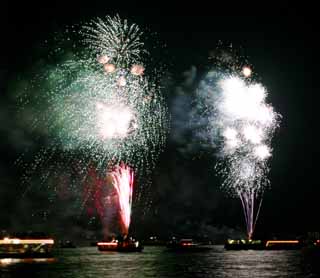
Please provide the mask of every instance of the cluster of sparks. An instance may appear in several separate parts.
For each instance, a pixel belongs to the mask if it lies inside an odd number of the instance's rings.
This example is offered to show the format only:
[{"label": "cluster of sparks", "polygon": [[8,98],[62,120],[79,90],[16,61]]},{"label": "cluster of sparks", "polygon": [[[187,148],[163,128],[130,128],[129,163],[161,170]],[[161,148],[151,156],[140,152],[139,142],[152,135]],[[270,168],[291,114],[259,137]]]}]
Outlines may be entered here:
[{"label": "cluster of sparks", "polygon": [[[246,222],[248,238],[252,237],[259,212],[262,200],[261,196],[268,183],[267,175],[269,168],[267,163],[272,154],[271,143],[272,136],[279,123],[279,119],[280,115],[275,112],[272,106],[266,103],[267,93],[266,89],[260,84],[245,79],[235,74],[220,74],[211,72],[202,84],[202,89],[205,93],[205,113],[208,115],[209,133],[215,144],[219,146],[221,159],[216,168],[224,178],[223,187],[233,195],[234,194],[240,198],[243,208]],[[242,73],[247,79],[251,74],[250,68],[244,68]],[[256,202],[260,197],[260,203],[256,206]]]},{"label": "cluster of sparks", "polygon": [[[36,98],[36,103],[42,105],[39,117],[34,119],[33,126],[39,129],[45,130],[51,141],[51,153],[62,152],[70,154],[75,153],[81,156],[80,164],[84,168],[78,173],[83,175],[85,180],[89,167],[94,164],[97,171],[104,172],[111,164],[115,167],[111,174],[118,195],[121,214],[125,227],[129,228],[130,218],[134,170],[138,172],[149,171],[154,167],[154,161],[164,145],[167,125],[167,110],[157,85],[152,79],[145,76],[145,67],[142,62],[142,54],[146,53],[141,40],[142,32],[136,24],[129,25],[126,20],[122,20],[117,16],[113,18],[108,16],[104,19],[98,19],[85,26],[80,33],[84,36],[83,40],[87,45],[85,51],[74,54],[72,58],[45,73],[45,86],[42,86],[42,95]],[[37,159],[30,168],[34,173],[42,162],[48,159],[48,150],[43,148]],[[28,96],[26,105],[33,104]],[[133,165],[133,169],[123,165]],[[142,195],[138,193],[137,200]]]}]

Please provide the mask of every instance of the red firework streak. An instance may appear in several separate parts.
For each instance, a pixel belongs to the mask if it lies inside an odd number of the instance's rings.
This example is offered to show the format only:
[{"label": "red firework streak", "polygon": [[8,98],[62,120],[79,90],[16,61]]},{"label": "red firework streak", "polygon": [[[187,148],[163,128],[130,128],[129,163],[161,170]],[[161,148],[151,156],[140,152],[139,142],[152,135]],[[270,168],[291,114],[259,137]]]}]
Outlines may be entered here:
[{"label": "red firework streak", "polygon": [[[88,213],[91,217],[94,213],[95,209],[99,215],[103,225],[105,225],[106,220],[111,217],[109,210],[112,210],[112,205],[116,205],[118,202],[121,228],[123,234],[128,234],[131,214],[132,198],[134,178],[134,173],[131,168],[123,163],[121,163],[113,167],[107,174],[105,178],[100,178],[95,168],[91,167],[89,168],[88,179],[84,188],[84,197]],[[113,188],[109,188],[111,184]]]},{"label": "red firework streak", "polygon": [[131,216],[132,198],[134,178],[134,173],[132,169],[128,166],[122,163],[114,167],[110,174],[112,178],[112,183],[117,193],[119,203],[120,207],[120,213],[122,225],[122,229],[124,234],[128,234],[130,224]]}]

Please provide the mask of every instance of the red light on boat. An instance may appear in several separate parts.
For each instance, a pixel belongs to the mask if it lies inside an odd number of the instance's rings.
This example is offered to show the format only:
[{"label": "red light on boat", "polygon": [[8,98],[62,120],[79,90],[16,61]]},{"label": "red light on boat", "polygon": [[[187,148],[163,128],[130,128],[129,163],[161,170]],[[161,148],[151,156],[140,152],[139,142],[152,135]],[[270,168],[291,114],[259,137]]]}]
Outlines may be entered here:
[{"label": "red light on boat", "polygon": [[193,244],[191,243],[182,243],[182,246],[191,246]]}]

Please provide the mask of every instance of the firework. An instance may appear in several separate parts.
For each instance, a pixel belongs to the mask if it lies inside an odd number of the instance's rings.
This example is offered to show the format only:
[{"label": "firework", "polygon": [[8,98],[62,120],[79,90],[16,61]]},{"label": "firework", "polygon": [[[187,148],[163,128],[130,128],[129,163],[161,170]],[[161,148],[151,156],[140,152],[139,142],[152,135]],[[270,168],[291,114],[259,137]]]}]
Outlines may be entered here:
[{"label": "firework", "polygon": [[141,40],[142,33],[136,24],[130,25],[116,15],[115,19],[107,16],[105,20],[99,19],[84,27],[81,34],[85,37],[84,41],[89,44],[85,50],[76,54],[65,62],[61,63],[45,72],[44,77],[40,78],[41,87],[35,96],[27,95],[24,104],[25,108],[31,106],[38,108],[38,116],[33,117],[32,128],[48,136],[53,149],[70,153],[74,151],[82,153],[84,158],[88,158],[89,163],[96,162],[98,168],[104,170],[111,160],[115,165],[122,161],[128,163],[138,169],[152,168],[153,162],[164,145],[167,125],[167,109],[158,87],[151,77],[143,75],[145,67],[140,62],[140,54],[147,52],[142,49],[143,44]]},{"label": "firework", "polygon": [[112,231],[114,219],[120,214],[120,222],[121,232],[124,234],[128,234],[131,218],[132,199],[133,195],[134,172],[131,168],[123,163],[119,163],[121,164],[113,166],[103,175],[98,173],[95,167],[90,167],[86,178],[83,195],[87,208],[88,215],[94,216],[96,211],[99,216],[104,230],[105,236],[108,236]]},{"label": "firework", "polygon": [[[84,36],[80,43],[85,42],[86,46],[82,51],[75,50],[74,54],[65,61],[48,69],[36,82],[41,84],[40,89],[34,91],[37,95],[27,95],[24,104],[24,108],[34,110],[38,108],[38,117],[33,117],[32,128],[48,141],[50,146],[43,149],[29,168],[27,175],[40,171],[41,166],[47,161],[56,157],[57,153],[62,156],[65,154],[67,164],[74,160],[68,157],[76,156],[81,166],[79,172],[80,180],[84,181],[89,172],[88,170],[93,164],[97,172],[104,173],[113,165],[116,169],[121,162],[132,166],[137,174],[148,173],[154,167],[155,161],[165,142],[167,123],[167,109],[154,76],[144,74],[145,66],[142,62],[143,55],[148,53],[143,49],[144,44],[141,40],[142,32],[137,25],[128,23],[117,16],[113,18],[107,16],[105,19],[98,19],[83,27],[80,33]],[[119,186],[114,183],[120,200],[122,200],[122,181]],[[122,201],[120,204],[124,217],[128,217],[128,211]],[[114,171],[113,174],[116,180],[123,178],[126,169],[122,169],[117,179]],[[136,198],[140,199],[143,191],[139,189],[136,193]],[[130,220],[126,218],[124,222],[127,228]],[[49,173],[41,180],[45,183]],[[98,208],[102,205],[97,203]]]},{"label": "firework", "polygon": [[[269,183],[267,177],[269,169],[267,162],[271,155],[271,139],[276,127],[278,126],[280,115],[275,112],[271,105],[266,103],[267,93],[266,89],[259,83],[248,82],[244,81],[241,77],[234,73],[225,74],[217,72],[210,72],[206,78],[202,83],[199,92],[202,112],[208,119],[208,134],[214,144],[220,148],[220,160],[216,167],[218,171],[224,178],[223,188],[230,193],[239,197],[244,210],[248,237],[251,239],[260,210],[262,195],[266,187]],[[243,75],[248,78],[251,74],[251,69],[249,75],[249,68],[243,68]],[[256,204],[257,200],[261,201]]]},{"label": "firework", "polygon": [[128,234],[129,227],[130,223],[132,200],[133,185],[134,179],[134,174],[132,169],[124,164],[120,164],[113,169],[110,174],[112,178],[112,183],[117,192],[118,200],[120,208],[120,213],[122,222],[123,232],[124,234]]}]

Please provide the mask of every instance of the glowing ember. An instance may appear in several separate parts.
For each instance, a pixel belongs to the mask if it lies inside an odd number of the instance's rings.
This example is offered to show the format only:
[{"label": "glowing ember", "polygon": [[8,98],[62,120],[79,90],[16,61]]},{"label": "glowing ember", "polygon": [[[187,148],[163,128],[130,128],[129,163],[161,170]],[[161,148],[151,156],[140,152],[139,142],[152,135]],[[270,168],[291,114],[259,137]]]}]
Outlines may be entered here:
[{"label": "glowing ember", "polygon": [[110,64],[106,63],[108,64],[104,64],[104,69],[106,73],[113,73],[116,69],[115,65],[114,64]]},{"label": "glowing ember", "polygon": [[143,75],[145,68],[141,65],[133,65],[131,69],[131,74],[136,75]]},{"label": "glowing ember", "polygon": [[98,59],[97,59],[100,64],[107,64],[110,59],[111,58],[106,55],[101,55],[103,56],[99,56]]},{"label": "glowing ember", "polygon": [[250,77],[252,73],[252,72],[251,68],[247,67],[243,67],[243,68],[242,72],[245,77]]}]

